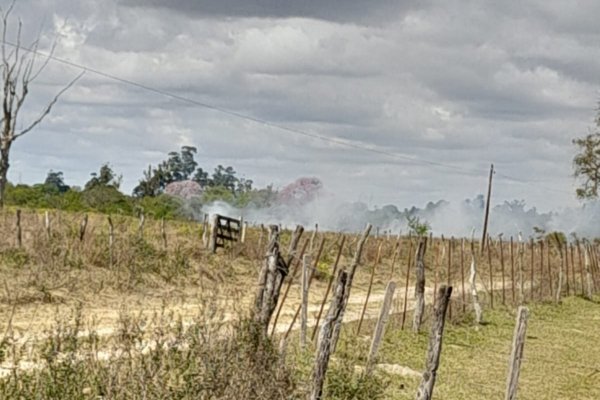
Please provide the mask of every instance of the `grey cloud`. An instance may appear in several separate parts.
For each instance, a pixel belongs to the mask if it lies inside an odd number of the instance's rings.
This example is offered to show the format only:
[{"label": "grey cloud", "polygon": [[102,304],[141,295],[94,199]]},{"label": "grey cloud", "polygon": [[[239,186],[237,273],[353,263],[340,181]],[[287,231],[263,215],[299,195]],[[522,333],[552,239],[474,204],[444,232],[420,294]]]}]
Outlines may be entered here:
[{"label": "grey cloud", "polygon": [[351,0],[346,0],[342,2],[334,0],[304,0],[300,1],[262,0],[222,0],[218,1],[202,0],[121,0],[121,4],[137,7],[155,7],[203,17],[247,17],[270,18],[290,18],[295,17],[312,18],[340,22],[363,23],[371,24],[377,21],[387,21],[392,20],[411,9],[422,6],[424,2],[415,0],[398,1],[394,0],[375,0],[371,1]]}]

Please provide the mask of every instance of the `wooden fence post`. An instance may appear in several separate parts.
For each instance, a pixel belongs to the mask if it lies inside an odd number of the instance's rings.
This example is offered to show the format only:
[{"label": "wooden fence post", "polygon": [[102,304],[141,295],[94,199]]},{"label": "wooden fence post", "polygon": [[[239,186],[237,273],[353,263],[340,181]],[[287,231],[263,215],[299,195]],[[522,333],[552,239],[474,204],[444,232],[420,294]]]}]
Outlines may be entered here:
[{"label": "wooden fence post", "polygon": [[275,333],[278,320],[281,312],[285,304],[288,294],[293,283],[294,276],[295,276],[301,259],[302,260],[309,243],[309,239],[306,239],[302,247],[299,257],[289,258],[289,262],[288,265],[293,265],[292,271],[289,275],[289,280],[280,302],[279,306],[275,315],[271,332],[271,336]]},{"label": "wooden fence post", "polygon": [[463,313],[466,312],[466,296],[465,285],[464,264],[464,243],[465,241],[463,237],[461,240],[461,251],[460,255],[461,269],[461,286],[462,294],[461,292],[462,300],[462,309]]},{"label": "wooden fence post", "polygon": [[[452,251],[454,244],[454,239],[452,236],[448,242],[448,254],[447,275],[446,279],[447,278],[446,282],[447,286],[452,286],[451,270],[452,268]],[[452,302],[451,300],[449,306],[448,310],[449,318],[452,319]]]},{"label": "wooden fence post", "polygon": [[[308,284],[310,288],[310,286],[314,277],[324,246],[325,242],[325,237],[322,237],[312,268],[310,270],[310,275],[308,280]],[[284,336],[283,341],[287,340],[287,338],[291,332],[296,321],[301,311],[301,305],[299,305],[296,310],[291,322]]]},{"label": "wooden fence post", "polygon": [[409,247],[407,267],[405,285],[402,318],[401,316],[401,330],[404,330],[405,323],[407,310],[408,298],[408,291],[410,279],[410,273],[412,261],[413,242],[411,237],[409,237]]},{"label": "wooden fence post", "polygon": [[344,300],[346,296],[346,292],[349,288],[348,283],[349,274],[344,271],[340,271],[336,283],[334,294],[326,317],[320,331],[315,360],[312,375],[309,400],[322,400],[323,386],[331,354],[334,352],[342,321],[345,307]]},{"label": "wooden fence post", "polygon": [[304,255],[303,260],[303,264],[301,286],[301,312],[300,345],[303,351],[306,347],[307,322],[308,304],[308,291],[309,287],[308,284],[310,269],[311,259],[311,255]]},{"label": "wooden fence post", "polygon": [[22,246],[22,237],[21,218],[21,210],[17,208],[16,213],[16,228],[17,234],[16,232],[17,241],[17,245],[20,249]]},{"label": "wooden fence post", "polygon": [[517,390],[521,364],[523,356],[524,345],[525,341],[529,311],[526,307],[520,306],[517,313],[517,318],[514,332],[512,348],[509,364],[509,367],[505,400],[515,400],[517,397]]},{"label": "wooden fence post", "polygon": [[50,217],[48,211],[45,211],[45,228],[47,235],[48,239],[50,239],[51,235]]},{"label": "wooden fence post", "polygon": [[109,265],[112,269],[114,262],[114,254],[113,250],[114,244],[114,227],[113,222],[111,216],[108,216],[107,218],[109,226],[109,238],[108,236],[109,242]]},{"label": "wooden fence post", "polygon": [[437,294],[437,299],[431,330],[427,355],[426,368],[417,392],[416,400],[430,400],[432,397],[440,360],[446,313],[453,288],[442,285]]},{"label": "wooden fence post", "polygon": [[144,236],[145,216],[145,215],[143,211],[140,213],[138,229],[139,240],[143,240]]},{"label": "wooden fence post", "polygon": [[412,330],[419,333],[425,309],[425,265],[424,260],[427,242],[427,238],[422,237],[419,243],[416,255],[415,263],[416,271],[415,302],[415,307],[413,319],[413,325]]},{"label": "wooden fence post", "polygon": [[530,301],[533,302],[534,300],[534,270],[535,270],[534,239],[532,238],[531,237],[530,242],[531,269],[530,280]]},{"label": "wooden fence post", "polygon": [[475,321],[477,324],[481,324],[483,320],[482,308],[480,304],[476,283],[476,261],[475,248],[473,240],[471,240],[471,261],[469,281],[471,293],[472,300],[475,313]]},{"label": "wooden fence post", "polygon": [[585,243],[584,244],[585,267],[586,274],[585,297],[588,299],[592,299],[593,293],[593,285],[591,273],[590,256],[590,248],[589,244]]},{"label": "wooden fence post", "polygon": [[561,299],[563,280],[563,273],[565,262],[565,258],[561,241],[560,235],[555,231],[554,236],[559,253],[560,259],[559,269],[558,274],[558,280],[557,287],[555,295],[556,295],[555,300],[556,303],[560,303]]},{"label": "wooden fence post", "polygon": [[359,321],[357,327],[356,335],[359,336],[362,324],[366,311],[371,292],[375,274],[378,265],[380,261],[382,247],[384,243],[380,243],[377,254],[375,262],[371,274],[367,292],[364,304]]},{"label": "wooden fence post", "polygon": [[246,234],[248,225],[248,222],[247,221],[243,221],[241,228],[241,234],[240,241],[241,243],[245,243],[246,238]]},{"label": "wooden fence post", "polygon": [[83,242],[85,235],[88,223],[88,216],[89,215],[85,214],[82,220],[80,225],[79,238],[80,242]]},{"label": "wooden fence post", "polygon": [[511,271],[511,288],[512,300],[512,304],[515,304],[516,300],[515,289],[515,275],[514,254],[514,245],[513,238],[511,235],[510,242],[510,249]]},{"label": "wooden fence post", "polygon": [[[217,250],[217,239],[218,233],[219,215],[215,214],[211,216],[210,221],[210,226],[209,231],[210,229],[209,240],[209,251],[214,254]],[[278,236],[278,232],[277,230],[277,234]]]},{"label": "wooden fence post", "polygon": [[500,253],[501,272],[502,276],[502,304],[506,306],[506,300],[505,275],[505,269],[504,252],[504,248],[503,243],[502,236],[499,237]]},{"label": "wooden fence post", "polygon": [[258,289],[255,302],[255,318],[266,336],[270,321],[278,302],[280,291],[283,281],[289,270],[288,266],[280,255],[279,244],[279,229],[277,225],[270,225],[270,241],[265,261],[260,273]]},{"label": "wooden fence post", "polygon": [[166,229],[166,222],[164,218],[165,217],[161,218],[160,230],[163,247],[166,250],[168,247],[168,243]]},{"label": "wooden fence post", "polygon": [[[366,242],[370,233],[372,228],[372,224],[367,224],[367,225],[358,243],[356,252],[353,260],[349,268],[346,284],[346,288],[342,299],[342,304],[340,322],[343,315],[348,302],[354,276],[357,269],[360,264],[363,250]],[[334,326],[334,332],[332,337],[333,343],[333,349],[335,349],[337,345],[337,340],[338,340],[341,327],[341,323],[339,323]]]},{"label": "wooden fence post", "polygon": [[365,370],[366,375],[370,374],[375,363],[378,350],[385,331],[385,327],[389,318],[389,314],[396,286],[395,282],[390,281],[387,286],[383,302],[374,332],[370,349]]},{"label": "wooden fence post", "polygon": [[489,282],[490,308],[493,309],[494,307],[494,289],[493,268],[491,252],[491,239],[488,235],[487,241],[488,239],[487,248],[488,261],[489,273]]},{"label": "wooden fence post", "polygon": [[543,300],[544,296],[544,241],[542,240],[541,239],[539,243],[540,247],[540,300]]},{"label": "wooden fence post", "polygon": [[520,231],[518,235],[519,255],[519,265],[518,263],[519,268],[518,273],[519,271],[519,304],[523,304],[525,300],[524,289],[524,245],[521,232]]},{"label": "wooden fence post", "polygon": [[333,266],[332,271],[325,294],[322,301],[316,320],[314,328],[312,333],[311,340],[314,341],[316,336],[317,331],[319,326],[321,316],[329,294],[330,292],[337,272],[340,259],[342,253],[346,238],[346,236],[342,234],[342,238],[335,261]]},{"label": "wooden fence post", "polygon": [[203,215],[202,230],[203,228],[202,239],[203,247],[206,249],[210,248],[209,247],[209,235],[208,214],[204,213]]}]

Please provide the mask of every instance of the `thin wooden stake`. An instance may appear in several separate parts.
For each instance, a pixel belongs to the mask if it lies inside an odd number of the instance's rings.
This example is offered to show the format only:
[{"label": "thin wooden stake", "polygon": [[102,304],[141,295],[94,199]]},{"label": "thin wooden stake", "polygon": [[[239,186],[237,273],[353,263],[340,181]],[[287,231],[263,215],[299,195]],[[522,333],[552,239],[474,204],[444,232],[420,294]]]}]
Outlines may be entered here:
[{"label": "thin wooden stake", "polygon": [[471,240],[471,263],[469,280],[472,300],[475,313],[475,320],[476,324],[481,324],[483,321],[483,317],[482,308],[480,304],[476,282],[476,273],[477,275],[475,249],[473,240]]},{"label": "thin wooden stake", "polygon": [[510,249],[511,271],[511,279],[512,283],[511,284],[512,304],[515,304],[516,300],[515,283],[515,274],[514,253],[514,247],[513,238],[511,235],[510,242]]},{"label": "thin wooden stake", "polygon": [[539,243],[540,249],[540,300],[543,300],[544,296],[544,266],[544,242],[542,239]]},{"label": "thin wooden stake", "polygon": [[442,342],[444,330],[446,313],[452,292],[452,287],[448,287],[442,285],[437,294],[437,298],[431,330],[426,361],[426,369],[424,373],[419,387],[417,393],[416,400],[431,400],[433,396],[433,391],[436,380],[442,349]]},{"label": "thin wooden stake", "polygon": [[323,395],[323,387],[331,354],[334,352],[343,319],[345,305],[343,300],[346,296],[346,292],[349,288],[348,283],[349,274],[344,271],[340,271],[336,283],[335,291],[326,317],[320,331],[319,338],[311,380],[310,393],[309,400],[321,400]]},{"label": "thin wooden stake", "polygon": [[160,219],[162,220],[161,221],[160,226],[161,236],[163,247],[166,250],[168,247],[168,243],[166,229],[166,223],[164,217]]},{"label": "thin wooden stake", "polygon": [[45,211],[45,228],[48,239],[50,239],[51,235],[51,229],[49,212],[47,211]]},{"label": "thin wooden stake", "polygon": [[84,241],[86,230],[88,223],[88,216],[89,215],[85,214],[80,224],[79,237],[79,241],[82,242]]},{"label": "thin wooden stake", "polygon": [[517,318],[514,332],[512,348],[510,357],[505,400],[513,400],[517,399],[517,392],[520,370],[524,349],[529,311],[526,307],[520,306],[517,313]]},{"label": "thin wooden stake", "polygon": [[465,276],[464,271],[465,273],[464,252],[464,243],[465,241],[463,237],[461,240],[461,251],[460,255],[461,269],[461,288],[462,294],[461,292],[462,300],[462,309],[463,313],[466,312],[466,301],[465,280]]},{"label": "thin wooden stake", "polygon": [[309,243],[309,239],[306,239],[301,250],[299,257],[295,258],[294,261],[291,273],[289,275],[289,280],[280,302],[272,324],[271,336],[275,333],[277,325],[278,320],[281,312],[285,304],[288,294],[293,283],[293,280],[295,276],[301,260],[302,260]]},{"label": "thin wooden stake", "polygon": [[401,320],[401,330],[404,330],[405,323],[407,310],[408,298],[408,292],[410,277],[410,273],[412,261],[412,257],[413,245],[412,238],[409,238],[409,248],[407,268],[406,274],[404,295],[403,310]]},{"label": "thin wooden stake", "polygon": [[384,335],[386,325],[388,320],[392,302],[396,286],[395,282],[390,281],[386,288],[383,303],[381,307],[375,330],[373,336],[365,370],[365,374],[369,375],[374,367],[379,347]]},{"label": "thin wooden stake", "polygon": [[493,269],[491,253],[491,243],[490,245],[491,238],[488,237],[487,253],[488,257],[489,275],[489,282],[490,304],[490,308],[493,309],[494,307],[494,290]]},{"label": "thin wooden stake", "polygon": [[22,237],[21,218],[21,210],[17,208],[16,213],[16,228],[17,234],[16,232],[17,241],[17,245],[20,249],[22,246]]},{"label": "thin wooden stake", "polygon": [[113,252],[114,244],[114,227],[113,222],[111,216],[107,217],[109,228],[109,266],[112,268],[114,264],[114,250]]},{"label": "thin wooden stake", "polygon": [[330,278],[328,284],[325,295],[324,296],[317,316],[314,328],[312,333],[311,340],[314,341],[318,330],[319,325],[321,316],[329,294],[331,290],[333,282],[337,272],[340,258],[342,253],[346,238],[346,236],[342,234],[342,240],[339,246],[338,252],[335,260]]},{"label": "thin wooden stake", "polygon": [[506,306],[506,298],[505,277],[505,269],[504,252],[504,248],[503,244],[502,237],[499,238],[500,252],[500,261],[501,265],[502,281],[502,304]]},{"label": "thin wooden stake", "polygon": [[375,264],[373,266],[371,274],[367,292],[364,304],[359,321],[357,326],[356,335],[359,336],[362,325],[363,320],[365,315],[372,288],[373,283],[376,270],[380,262],[381,252],[382,246],[383,244],[381,243],[378,248]]},{"label": "thin wooden stake", "polygon": [[302,279],[301,284],[301,314],[300,337],[300,346],[303,351],[306,347],[307,321],[308,309],[308,296],[310,267],[311,261],[310,255],[305,255],[303,259]]},{"label": "thin wooden stake", "polygon": [[416,261],[415,265],[416,273],[415,300],[415,307],[413,319],[413,331],[419,333],[425,309],[425,265],[424,261],[426,248],[427,238],[421,237],[416,254]]},{"label": "thin wooden stake", "polygon": [[531,263],[530,284],[530,301],[533,302],[534,300],[534,278],[535,262],[534,249],[534,240],[535,239],[531,238],[530,243],[530,257]]}]

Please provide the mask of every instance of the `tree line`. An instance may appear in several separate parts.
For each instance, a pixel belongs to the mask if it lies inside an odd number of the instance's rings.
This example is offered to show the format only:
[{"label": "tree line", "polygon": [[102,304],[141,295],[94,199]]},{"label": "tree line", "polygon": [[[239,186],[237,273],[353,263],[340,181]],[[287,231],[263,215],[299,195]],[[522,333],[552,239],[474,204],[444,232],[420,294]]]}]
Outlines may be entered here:
[{"label": "tree line", "polygon": [[[11,206],[37,208],[53,208],[70,211],[92,211],[130,215],[135,215],[141,212],[157,217],[176,218],[187,218],[199,213],[203,205],[221,200],[237,207],[267,207],[274,203],[278,192],[270,185],[264,188],[254,188],[252,180],[240,177],[234,167],[218,165],[211,173],[200,167],[195,159],[197,148],[190,146],[183,146],[180,151],[170,152],[165,160],[154,166],[149,166],[130,196],[121,191],[122,175],[118,175],[108,163],[102,165],[97,172],[90,173],[90,179],[81,187],[67,185],[63,171],[50,170],[42,183],[30,185],[7,183],[4,203]],[[178,182],[192,187],[186,198],[165,193],[169,185]]]}]

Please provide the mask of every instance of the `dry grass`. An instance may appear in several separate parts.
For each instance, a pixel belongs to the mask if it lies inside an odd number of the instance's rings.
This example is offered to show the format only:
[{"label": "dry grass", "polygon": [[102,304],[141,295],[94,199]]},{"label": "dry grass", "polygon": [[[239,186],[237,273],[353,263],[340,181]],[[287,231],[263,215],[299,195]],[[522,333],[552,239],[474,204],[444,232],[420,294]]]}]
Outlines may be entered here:
[{"label": "dry grass", "polygon": [[[17,248],[13,210],[0,215],[0,333],[7,332],[1,345],[0,360],[19,366],[0,382],[0,398],[128,399],[133,398],[227,399],[240,398],[304,398],[312,364],[312,351],[303,352],[291,345],[286,361],[280,358],[273,343],[258,336],[246,317],[267,238],[258,228],[250,229],[245,245],[237,244],[212,255],[201,247],[202,224],[179,221],[167,221],[167,247],[162,241],[159,221],[147,220],[142,238],[138,232],[138,220],[114,215],[115,239],[111,263],[106,215],[91,215],[84,241],[79,241],[80,214],[51,212],[51,236],[46,235],[42,212],[23,212],[23,248]],[[488,255],[479,261],[479,284],[488,324],[477,329],[462,311],[460,247],[454,247],[450,268],[440,240],[433,241],[426,256],[428,287],[448,281],[454,283],[453,324],[448,327],[436,397],[447,399],[502,398],[514,319],[510,309],[498,306],[502,298],[498,245],[491,252],[496,310],[490,311]],[[600,398],[597,381],[600,354],[594,350],[593,331],[598,329],[598,304],[571,296],[561,305],[534,305],[527,343],[520,398],[552,399],[563,398]],[[330,399],[413,399],[418,380],[385,373],[364,379],[354,368],[365,364],[370,329],[363,329],[365,335],[356,339],[350,322],[329,370],[327,392]],[[377,315],[381,294],[389,278],[399,282],[394,312],[401,310],[407,264],[412,252],[408,238],[402,238],[396,264],[392,268],[396,239],[370,238],[355,280],[346,321],[357,318],[363,304],[371,270],[376,267],[375,282],[367,318]],[[423,367],[427,336],[400,331],[397,318],[390,323],[380,362],[407,366],[418,371]],[[311,289],[311,317],[316,314],[329,278],[340,238],[338,233],[320,233],[312,248],[314,256],[321,238],[325,238],[324,250]],[[542,281],[538,254],[532,291],[529,258],[524,264],[526,299],[552,299],[547,269]],[[293,287],[279,324],[286,329],[298,304],[298,289]],[[505,248],[505,303],[512,304],[510,259]],[[340,266],[344,267],[352,257],[358,236],[348,235]],[[554,248],[550,251],[554,283],[559,257]],[[581,285],[571,277],[569,291],[563,286],[565,296]],[[380,244],[383,250],[381,265],[373,265]],[[290,235],[288,230],[282,234],[282,248],[286,248]],[[464,253],[465,272],[470,260]]]}]

